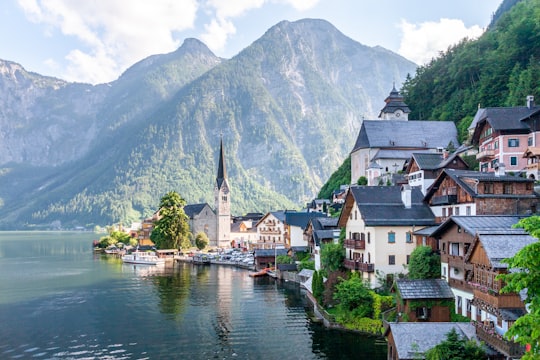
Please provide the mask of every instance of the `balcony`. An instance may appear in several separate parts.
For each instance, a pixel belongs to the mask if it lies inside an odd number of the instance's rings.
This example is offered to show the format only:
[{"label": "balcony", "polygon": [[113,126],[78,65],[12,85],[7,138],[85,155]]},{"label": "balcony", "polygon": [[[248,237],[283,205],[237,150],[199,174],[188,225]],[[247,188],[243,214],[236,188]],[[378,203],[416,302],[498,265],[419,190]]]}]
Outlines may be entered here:
[{"label": "balcony", "polygon": [[347,259],[345,259],[344,262],[344,267],[350,270],[355,270],[365,272],[374,272],[374,267],[375,267],[373,263],[362,263],[359,261]]},{"label": "balcony", "polygon": [[468,292],[472,292],[472,288],[466,280],[457,279],[450,277],[448,280],[449,286],[455,289],[457,289]]},{"label": "balcony", "polygon": [[495,151],[490,149],[488,150],[479,151],[477,155],[476,154],[476,159],[479,161],[487,161],[492,159],[495,155]]},{"label": "balcony", "polygon": [[433,196],[431,203],[432,206],[441,205],[445,205],[456,204],[457,202],[457,195],[442,195],[440,196]]},{"label": "balcony", "polygon": [[344,243],[344,247],[349,249],[364,250],[365,250],[365,240],[345,239]]},{"label": "balcony", "polygon": [[505,340],[502,336],[497,333],[493,327],[484,324],[479,322],[473,322],[476,328],[476,334],[479,339],[483,341],[487,344],[508,357],[513,358],[520,358],[524,353],[525,347],[516,343]]},{"label": "balcony", "polygon": [[480,285],[473,283],[468,284],[473,288],[473,295],[476,301],[482,302],[496,308],[523,308],[523,303],[520,298],[518,294],[513,293],[505,294],[500,294],[497,290],[489,289]]}]

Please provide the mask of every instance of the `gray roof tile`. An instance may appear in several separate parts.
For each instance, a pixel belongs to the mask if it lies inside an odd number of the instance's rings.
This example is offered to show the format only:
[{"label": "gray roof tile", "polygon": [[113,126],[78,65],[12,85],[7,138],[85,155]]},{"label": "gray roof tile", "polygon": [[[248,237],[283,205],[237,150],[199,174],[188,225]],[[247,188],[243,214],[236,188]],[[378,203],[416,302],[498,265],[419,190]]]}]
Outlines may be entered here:
[{"label": "gray roof tile", "polygon": [[454,295],[449,285],[445,280],[439,279],[418,279],[414,280],[408,279],[397,279],[396,284],[397,288],[402,299],[406,300],[409,299],[453,299]]}]

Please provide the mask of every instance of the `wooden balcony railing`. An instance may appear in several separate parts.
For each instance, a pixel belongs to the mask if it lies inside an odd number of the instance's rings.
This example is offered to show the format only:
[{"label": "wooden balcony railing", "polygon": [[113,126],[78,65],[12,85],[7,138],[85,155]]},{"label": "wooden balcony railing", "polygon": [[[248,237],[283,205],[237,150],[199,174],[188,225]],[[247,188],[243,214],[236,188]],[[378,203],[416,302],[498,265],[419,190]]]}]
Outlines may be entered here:
[{"label": "wooden balcony railing", "polygon": [[344,243],[344,247],[349,249],[364,250],[365,248],[365,240],[345,239]]},{"label": "wooden balcony railing", "polygon": [[445,205],[456,204],[457,202],[457,195],[443,195],[439,196],[433,196],[431,201],[431,205],[435,206],[436,205]]},{"label": "wooden balcony railing", "polygon": [[495,151],[493,150],[485,150],[478,152],[476,156],[476,159],[481,161],[489,159],[494,157],[495,155]]},{"label": "wooden balcony railing", "polygon": [[496,332],[494,328],[486,325],[480,322],[473,322],[476,328],[476,334],[478,338],[497,350],[507,356],[511,358],[517,358],[521,357],[524,353],[525,349],[522,345],[506,340],[500,335]]},{"label": "wooden balcony railing", "polygon": [[345,259],[344,261],[344,265],[347,269],[360,271],[365,272],[374,272],[375,264],[371,263],[363,263],[357,260]]}]

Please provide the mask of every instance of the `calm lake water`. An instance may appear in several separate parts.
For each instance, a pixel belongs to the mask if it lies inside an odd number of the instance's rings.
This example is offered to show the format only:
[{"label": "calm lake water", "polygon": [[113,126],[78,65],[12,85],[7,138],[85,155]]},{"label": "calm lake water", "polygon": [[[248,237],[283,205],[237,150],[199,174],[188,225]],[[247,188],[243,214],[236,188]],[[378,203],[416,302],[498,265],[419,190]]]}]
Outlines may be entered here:
[{"label": "calm lake water", "polygon": [[250,278],[246,270],[217,265],[205,266],[186,264],[162,267],[122,264],[121,260],[93,253],[90,245],[96,234],[59,232],[0,232],[0,359],[281,359],[386,359],[386,346],[384,342],[352,333],[326,329],[320,324],[311,322],[305,296],[296,284],[280,282],[268,277]]}]

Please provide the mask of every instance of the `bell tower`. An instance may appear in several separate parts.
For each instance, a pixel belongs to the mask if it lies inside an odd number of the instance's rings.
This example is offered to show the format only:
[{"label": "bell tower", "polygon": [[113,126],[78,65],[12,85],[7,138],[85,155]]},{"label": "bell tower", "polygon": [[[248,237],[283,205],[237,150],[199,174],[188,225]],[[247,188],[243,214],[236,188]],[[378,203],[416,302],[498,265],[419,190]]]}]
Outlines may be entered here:
[{"label": "bell tower", "polygon": [[223,145],[223,141],[221,137],[220,142],[220,152],[218,162],[218,171],[214,190],[215,200],[216,222],[216,246],[222,248],[227,248],[231,246],[231,238],[230,234],[231,224],[231,217],[230,204],[231,198],[230,189],[227,178]]}]

